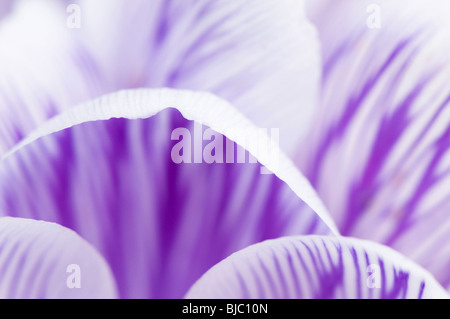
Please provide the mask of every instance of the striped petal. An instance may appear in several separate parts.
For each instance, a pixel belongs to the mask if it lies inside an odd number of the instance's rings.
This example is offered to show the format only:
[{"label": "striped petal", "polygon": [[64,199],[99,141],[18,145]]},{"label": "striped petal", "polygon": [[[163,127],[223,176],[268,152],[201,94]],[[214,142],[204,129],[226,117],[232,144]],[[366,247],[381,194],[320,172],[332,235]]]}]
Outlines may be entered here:
[{"label": "striped petal", "polygon": [[[299,152],[298,163],[318,191],[344,235],[369,239],[391,246],[430,270],[444,286],[450,287],[450,252],[447,248],[450,241],[450,221],[448,213],[450,205],[450,158],[448,150],[450,145],[450,91],[448,85],[450,78],[449,58],[450,46],[450,27],[447,13],[450,8],[448,1],[410,1],[406,7],[403,1],[378,1],[372,3],[356,1],[318,2],[324,6],[322,11],[318,6],[314,16],[324,44],[324,73],[321,109],[313,127]],[[381,20],[381,28],[369,28],[372,17],[377,11]]]},{"label": "striped petal", "polygon": [[136,0],[131,2],[123,0],[78,1],[83,13],[83,24],[80,30],[104,73],[117,88],[150,87],[168,87],[211,92],[229,101],[258,126],[280,128],[281,144],[286,150],[290,151],[309,124],[316,105],[319,84],[320,68],[319,46],[315,30],[306,19],[303,0],[280,0],[275,2],[271,0],[218,1],[200,0]]},{"label": "striped petal", "polygon": [[[169,87],[209,91],[231,102],[259,126],[280,128],[281,145],[290,152],[294,144],[306,130],[315,109],[320,75],[320,61],[316,31],[306,19],[302,0],[281,0],[276,3],[270,0],[225,1],[163,0],[148,1],[144,0],[127,1],[123,0],[87,1],[17,0],[12,11],[0,26],[0,87],[0,156],[31,131],[50,117],[82,101],[125,88],[148,87]],[[2,3],[1,12],[9,12],[9,7]]]},{"label": "striped petal", "polygon": [[366,298],[408,299],[425,298],[448,298],[448,294],[427,271],[389,248],[366,241],[340,237],[301,236],[299,237],[288,237],[271,240],[251,246],[232,255],[212,268],[194,284],[187,294],[186,298],[224,298],[228,299],[299,298]]},{"label": "striped petal", "polygon": [[0,298],[53,298],[116,298],[116,288],[112,274],[106,262],[92,246],[73,232],[56,224],[19,218],[1,217],[0,222]]},{"label": "striped petal", "polygon": [[[0,211],[8,215],[56,222],[77,232],[101,252],[110,264],[117,280],[121,297],[182,297],[195,280],[210,267],[233,252],[265,239],[294,234],[328,234],[336,230],[327,213],[308,182],[274,144],[272,151],[279,155],[279,161],[259,150],[269,145],[269,137],[262,134],[257,143],[229,128],[257,129],[227,102],[210,94],[185,91],[143,89],[119,92],[80,106],[49,121],[5,157],[0,166]],[[230,147],[236,152],[232,159],[245,148],[260,161],[240,163],[236,161],[207,163],[202,155],[211,141],[202,139],[202,131],[209,127],[222,134],[227,130],[230,140],[222,141],[226,146],[231,140],[237,143]],[[192,149],[186,147],[182,151],[192,153],[193,162],[200,146],[201,163],[177,163],[172,158],[173,149],[180,142],[171,138],[177,128],[192,132]],[[261,174],[261,163],[276,174]],[[200,130],[200,141],[195,136],[198,123],[205,125]],[[223,135],[214,135],[218,139]]]},{"label": "striped petal", "polygon": [[106,93],[110,88],[102,82],[102,77],[86,47],[82,43],[76,29],[68,28],[66,19],[68,15],[64,1],[55,1],[41,0],[31,1],[23,0],[14,2],[11,13],[0,23],[0,88],[0,155],[2,155],[30,132],[42,123],[59,112],[85,100]]}]

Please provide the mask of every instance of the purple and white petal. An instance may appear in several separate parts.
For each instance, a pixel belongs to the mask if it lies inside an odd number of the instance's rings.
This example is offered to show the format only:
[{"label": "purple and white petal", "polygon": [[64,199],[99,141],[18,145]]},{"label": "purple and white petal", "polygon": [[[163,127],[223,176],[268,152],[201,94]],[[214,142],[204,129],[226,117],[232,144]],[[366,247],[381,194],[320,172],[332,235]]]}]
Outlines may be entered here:
[{"label": "purple and white petal", "polygon": [[305,16],[304,1],[294,0],[195,1],[191,0],[135,0],[131,2],[124,0],[79,1],[83,16],[82,35],[106,77],[116,88],[161,87],[207,91],[229,101],[258,126],[280,128],[281,144],[286,151],[291,151],[308,127],[316,107],[320,77],[320,60],[319,45],[316,32]]},{"label": "purple and white petal", "polygon": [[[299,166],[315,187],[329,209],[343,235],[369,239],[391,246],[430,270],[444,286],[450,287],[450,253],[447,247],[450,241],[450,221],[448,212],[450,205],[450,153],[450,90],[448,84],[450,80],[450,27],[447,13],[450,8],[449,1],[410,1],[407,6],[403,1],[379,1],[375,2],[356,1],[317,1],[313,18],[317,25],[323,45],[324,69],[321,107],[314,125],[301,148],[297,159]],[[380,28],[369,28],[368,20],[376,11],[380,13],[381,23]]]},{"label": "purple and white petal", "polygon": [[[211,94],[166,89],[158,90],[140,89],[115,93],[76,107],[52,119],[32,134],[3,159],[0,166],[0,211],[4,214],[56,222],[77,232],[101,252],[111,266],[117,281],[121,297],[182,297],[190,286],[209,268],[235,251],[262,240],[297,234],[332,234],[336,229],[328,214],[308,182],[275,144],[273,151],[280,156],[278,162],[259,149],[269,143],[270,137],[263,135],[255,142],[231,129],[227,136],[236,144],[235,155],[244,148],[256,157],[260,163],[236,162],[207,164],[202,154],[211,141],[195,139],[196,122],[223,134],[230,128],[257,129],[228,103]],[[180,142],[171,139],[175,130],[181,128],[192,132],[192,149],[182,150],[191,152],[194,161],[200,144],[201,163],[175,163],[172,156],[173,147]],[[261,163],[276,174],[261,174]]]},{"label": "purple and white petal", "polygon": [[68,15],[64,1],[32,0],[15,1],[11,13],[2,20],[0,24],[0,132],[0,156],[2,155],[43,122],[61,111],[86,100],[108,92],[113,89],[107,86],[86,47],[82,44],[78,29],[69,29],[66,22]]},{"label": "purple and white petal", "polygon": [[[292,151],[294,145],[307,129],[316,106],[320,75],[320,57],[316,32],[305,16],[303,1],[285,0],[274,2],[270,0],[223,1],[149,0],[79,1],[23,0],[15,2],[14,10],[0,26],[0,43],[5,44],[0,51],[0,83],[2,90],[0,97],[0,155],[48,118],[82,101],[125,88],[148,87],[169,87],[208,91],[228,100],[259,126],[280,128],[281,144],[286,151]],[[77,19],[77,25],[73,26],[73,19]]]},{"label": "purple and white petal", "polygon": [[88,243],[72,231],[56,224],[20,218],[1,217],[0,222],[0,298],[52,298],[115,298],[117,295],[115,283],[111,270],[101,255]]},{"label": "purple and white petal", "polygon": [[307,299],[312,298],[343,298],[386,299],[449,298],[448,294],[428,272],[390,248],[371,242],[341,237],[307,236],[297,236],[270,240],[250,246],[230,256],[213,267],[194,284],[187,294],[186,298],[224,298],[228,299],[301,298]]}]

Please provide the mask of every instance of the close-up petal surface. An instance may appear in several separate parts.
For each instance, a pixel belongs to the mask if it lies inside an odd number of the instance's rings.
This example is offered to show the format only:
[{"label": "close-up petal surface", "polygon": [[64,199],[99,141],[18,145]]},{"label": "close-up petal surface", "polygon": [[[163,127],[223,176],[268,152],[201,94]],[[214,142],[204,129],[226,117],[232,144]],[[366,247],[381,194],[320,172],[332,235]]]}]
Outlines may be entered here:
[{"label": "close-up petal surface", "polygon": [[[450,289],[450,224],[448,212],[450,207],[450,25],[448,0],[330,0],[2,0],[0,4],[0,298],[174,298],[399,299],[448,298]],[[214,314],[214,307],[183,300],[183,314]],[[181,309],[171,306],[166,316]]]},{"label": "close-up petal surface", "polygon": [[[296,162],[315,187],[331,213],[343,235],[373,240],[393,247],[431,271],[443,285],[450,288],[450,256],[447,243],[450,238],[449,208],[450,188],[450,159],[448,150],[450,145],[450,92],[448,84],[450,80],[450,31],[447,12],[449,1],[439,1],[433,5],[426,1],[411,1],[406,7],[403,1],[324,1],[310,2],[311,16],[319,30],[323,46],[323,83],[320,108],[313,127],[299,150]],[[380,28],[370,28],[371,18],[379,12]]]},{"label": "close-up petal surface", "polygon": [[[142,87],[159,88],[164,87],[208,91],[228,100],[258,126],[279,128],[282,148],[291,153],[296,144],[305,133],[316,108],[320,78],[320,64],[319,43],[316,31],[307,19],[303,1],[281,0],[276,3],[270,0],[224,1],[194,0],[72,1],[30,0],[16,0],[5,20],[0,23],[0,86],[0,156],[48,118],[81,102],[121,89]],[[72,21],[79,14],[79,26],[73,27]]]},{"label": "close-up petal surface", "polygon": [[107,92],[112,89],[105,82],[100,82],[102,77],[94,62],[74,30],[67,28],[66,23],[66,8],[62,1],[32,0],[20,0],[11,2],[10,12],[0,23],[0,157],[28,134],[49,118],[66,109],[79,103]]},{"label": "close-up petal surface", "polygon": [[117,297],[116,287],[112,273],[108,265],[101,255],[88,243],[72,231],[56,224],[20,218],[0,217],[0,298],[113,298]]},{"label": "close-up petal surface", "polygon": [[121,0],[115,1],[103,0],[93,1],[78,1],[84,17],[83,26],[80,30],[89,48],[109,79],[120,81],[113,85],[118,88],[149,87],[169,87],[183,89],[207,91],[229,101],[259,127],[275,127],[280,129],[280,143],[285,151],[290,152],[305,132],[315,111],[320,81],[320,58],[319,43],[316,31],[307,19],[303,0],[252,0],[234,1],[220,0],[216,1],[204,0]]},{"label": "close-up petal surface", "polygon": [[[308,182],[287,158],[280,152],[278,162],[263,154],[258,159],[276,174],[262,174],[260,163],[218,162],[207,164],[203,155],[209,142],[200,127],[200,145],[195,137],[195,121],[219,131],[232,127],[253,128],[252,124],[226,102],[210,94],[165,89],[159,90],[136,90],[119,92],[79,106],[53,119],[43,126],[4,158],[0,166],[0,211],[10,216],[40,219],[57,223],[74,230],[100,251],[111,265],[119,286],[121,297],[182,297],[192,283],[210,267],[230,254],[249,245],[266,239],[295,234],[330,234],[336,231],[334,225]],[[177,141],[172,140],[173,132],[180,127],[192,132],[192,158],[196,158],[200,146],[200,163],[175,163],[171,157]],[[258,158],[258,148],[268,144],[269,138],[258,140],[257,144],[232,133],[238,145],[243,145]],[[242,146],[237,146],[235,152],[239,153]]]},{"label": "close-up petal surface", "polygon": [[187,294],[186,298],[252,299],[273,298],[347,298],[351,299],[360,298],[368,299],[390,298],[412,299],[423,298],[448,298],[448,294],[430,274],[406,258],[386,247],[369,242],[350,238],[313,236],[301,236],[299,237],[288,237],[270,240],[249,247],[232,255],[212,268],[199,280],[194,285]]}]

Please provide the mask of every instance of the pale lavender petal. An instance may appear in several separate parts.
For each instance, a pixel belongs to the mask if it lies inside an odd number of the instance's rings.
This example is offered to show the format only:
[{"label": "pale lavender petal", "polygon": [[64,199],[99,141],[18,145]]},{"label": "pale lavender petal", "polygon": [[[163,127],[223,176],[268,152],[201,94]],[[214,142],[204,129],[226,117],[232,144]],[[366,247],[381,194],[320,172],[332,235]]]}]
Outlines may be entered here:
[{"label": "pale lavender petal", "polygon": [[280,128],[281,145],[289,152],[307,128],[316,106],[320,76],[320,55],[316,31],[306,19],[303,0],[250,0],[236,1],[220,0],[216,1],[204,0],[136,0],[132,1],[120,0],[78,1],[83,13],[83,25],[80,30],[90,49],[101,66],[103,72],[115,87],[124,88],[143,87],[165,87],[209,91],[229,101],[258,126]]},{"label": "pale lavender petal", "polygon": [[40,124],[61,111],[83,101],[105,93],[111,90],[103,80],[92,58],[80,39],[78,30],[68,28],[66,20],[68,15],[64,1],[33,0],[29,1],[16,1],[11,13],[0,23],[0,131],[0,156],[12,147]]},{"label": "pale lavender petal", "polygon": [[444,286],[450,287],[450,250],[450,221],[448,213],[450,206],[450,157],[448,152],[450,144],[450,90],[448,84],[450,80],[450,26],[447,13],[450,8],[449,1],[410,1],[406,7],[403,1],[377,1],[381,16],[381,29],[370,29],[367,25],[369,2],[356,1],[318,1],[314,20],[317,24],[324,44],[324,73],[321,111],[297,158],[301,168],[310,179],[334,217],[343,235],[369,239],[391,246],[430,270]]},{"label": "pale lavender petal", "polygon": [[72,231],[53,223],[19,218],[1,217],[0,222],[0,298],[83,298],[115,298],[117,294],[114,279],[107,263],[92,246]]},{"label": "pale lavender petal", "polygon": [[390,248],[366,241],[341,237],[302,236],[275,239],[256,244],[234,254],[213,267],[192,286],[186,298],[225,298],[229,299],[270,298],[322,298],[352,298],[386,299],[449,298],[448,294],[428,272]]},{"label": "pale lavender petal", "polygon": [[[74,1],[26,0],[16,2],[14,9],[0,26],[0,87],[0,156],[46,119],[82,101],[125,88],[148,87],[169,87],[208,91],[228,100],[259,126],[280,128],[281,145],[289,152],[307,129],[316,106],[320,74],[320,59],[316,32],[305,16],[303,1],[291,0],[256,0],[234,1],[154,0]],[[70,21],[73,14],[79,14],[79,25],[74,27]]]},{"label": "pale lavender petal", "polygon": [[117,279],[121,297],[182,297],[193,282],[213,265],[233,252],[265,239],[294,234],[330,234],[334,227],[321,203],[308,182],[287,158],[280,152],[279,165],[254,151],[268,142],[255,144],[238,135],[230,133],[230,137],[251,152],[275,174],[263,175],[260,163],[174,163],[171,157],[171,149],[178,141],[171,141],[172,130],[181,127],[193,132],[194,120],[222,132],[228,128],[256,128],[229,104],[211,94],[169,90],[143,90],[120,92],[80,106],[53,119],[33,134],[4,159],[0,166],[0,211],[8,215],[53,221],[76,231],[102,253],[110,264]]},{"label": "pale lavender petal", "polygon": [[1,24],[1,19],[5,17],[11,12],[13,5],[14,0],[4,0],[0,2],[0,22]]}]

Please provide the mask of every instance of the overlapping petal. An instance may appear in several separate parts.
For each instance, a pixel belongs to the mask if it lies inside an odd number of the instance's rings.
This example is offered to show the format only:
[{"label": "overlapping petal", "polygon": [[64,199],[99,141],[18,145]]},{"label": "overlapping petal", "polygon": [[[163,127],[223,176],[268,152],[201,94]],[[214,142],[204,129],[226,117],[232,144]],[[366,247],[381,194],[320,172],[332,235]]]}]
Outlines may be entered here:
[{"label": "overlapping petal", "polygon": [[58,225],[50,223],[19,218],[1,217],[0,222],[0,298],[113,298],[117,296],[114,279],[108,265],[96,250],[89,244],[72,231]]},{"label": "overlapping petal", "polygon": [[[200,123],[222,133],[231,128],[256,128],[229,104],[211,94],[169,90],[143,90],[123,91],[80,106],[51,120],[28,138],[3,160],[0,167],[0,211],[8,215],[56,222],[74,230],[100,251],[112,267],[122,297],[182,297],[193,282],[213,265],[233,252],[265,239],[294,234],[331,234],[335,227],[307,181],[287,158],[281,154],[278,163],[257,150],[270,142],[268,136],[264,137],[256,143],[232,131],[228,136],[253,154],[275,175],[261,174],[261,163],[184,163],[176,164],[171,156],[173,146],[179,141],[172,140],[173,129],[184,128],[195,134],[195,123]],[[211,141],[200,141],[200,151]],[[193,146],[192,155],[197,151],[198,146]],[[242,147],[236,146],[236,155]],[[199,141],[193,138],[193,145]]]},{"label": "overlapping petal", "polygon": [[[169,87],[209,91],[231,102],[259,126],[281,128],[281,143],[288,152],[305,131],[315,109],[320,73],[320,58],[318,52],[318,41],[315,30],[306,19],[302,1],[284,0],[275,3],[269,0],[223,1],[146,0],[82,1],[21,0],[15,2],[14,10],[0,27],[1,59],[0,71],[0,154],[2,154],[46,119],[82,101],[125,88],[148,87]],[[79,26],[74,27],[67,21],[78,18]]]},{"label": "overlapping petal", "polygon": [[[174,130],[181,127],[192,134],[192,156],[196,162],[203,154],[205,128],[210,127],[230,138],[219,143],[228,149],[231,141],[255,155],[262,146],[226,130],[231,127],[255,128],[228,104],[208,94],[166,90],[150,91],[141,90],[120,93],[86,104],[47,122],[5,157],[0,164],[0,214],[57,222],[78,232],[103,254],[113,269],[122,297],[180,297],[207,268],[235,251],[262,240],[290,235],[338,233],[331,219],[307,181],[283,155],[280,167],[270,156],[256,155],[260,163],[175,163],[172,157]],[[315,32],[304,16],[302,1],[247,0],[242,2],[212,1],[77,1],[82,13],[82,29],[69,29],[66,24],[68,1],[22,0],[10,11],[10,1],[0,4],[0,88],[0,156],[50,117],[90,97],[123,88],[164,86],[210,91],[229,101],[258,126],[281,129],[281,147],[290,153],[310,123],[317,97],[319,56]],[[432,271],[448,288],[450,256],[445,245],[450,239],[447,217],[448,200],[450,93],[447,87],[450,73],[448,57],[450,33],[445,10],[433,12],[426,1],[416,0],[406,7],[401,1],[379,1],[369,7],[381,10],[381,29],[370,29],[367,22],[369,3],[353,1],[330,2],[326,0],[312,5],[323,45],[324,73],[321,109],[296,159],[326,202],[344,234],[375,240],[394,247]],[[211,271],[191,290],[203,296],[205,286],[213,296],[246,297],[441,297],[445,295],[428,273],[384,248],[340,238],[304,237],[261,244],[232,256]],[[381,270],[382,288],[364,288],[364,267],[376,265]],[[7,296],[22,296],[9,280],[0,289]],[[314,267],[316,281],[296,280]],[[42,258],[20,250],[17,259]],[[48,296],[46,291],[35,289],[30,296]],[[261,175],[263,164],[277,175]],[[28,278],[27,272],[15,272],[13,278]],[[216,269],[221,269],[230,280],[217,277]],[[20,235],[16,241],[26,243],[33,240]],[[255,276],[241,277],[253,268]],[[9,258],[0,267],[10,269]],[[214,143],[222,135],[213,133]]]},{"label": "overlapping petal", "polygon": [[[427,268],[447,287],[450,281],[449,273],[450,255],[447,247],[450,240],[450,223],[448,218],[449,192],[450,91],[448,85],[450,78],[449,60],[450,44],[450,31],[447,14],[449,2],[410,1],[407,6],[403,1],[356,1],[319,1],[311,4],[315,10],[312,16],[318,27],[323,45],[324,67],[323,89],[321,107],[312,130],[297,157],[299,165],[310,179],[332,214],[343,234],[377,241],[393,247]],[[380,28],[369,29],[368,19],[377,11],[381,20]]]},{"label": "overlapping petal", "polygon": [[69,29],[66,21],[67,15],[64,1],[53,1],[41,0],[31,1],[14,1],[11,11],[0,24],[0,155],[2,155],[35,128],[48,119],[61,111],[81,102],[112,90],[104,80],[87,49],[82,43],[76,29]]},{"label": "overlapping petal", "polygon": [[448,298],[448,294],[429,273],[393,250],[370,242],[341,237],[302,236],[298,237],[287,237],[256,244],[234,254],[212,268],[196,282],[187,294],[187,298],[224,298],[228,299],[269,298],[388,298]]},{"label": "overlapping petal", "polygon": [[163,87],[208,91],[229,101],[258,126],[280,128],[281,144],[287,151],[291,151],[308,126],[316,106],[320,76],[320,64],[319,45],[315,30],[306,19],[303,1],[291,0],[281,0],[209,1],[164,0],[150,1],[140,0],[131,2],[123,0],[109,1],[85,1],[79,2],[85,16],[82,31],[98,61],[109,78],[118,81],[116,87],[125,88],[140,86]]}]

